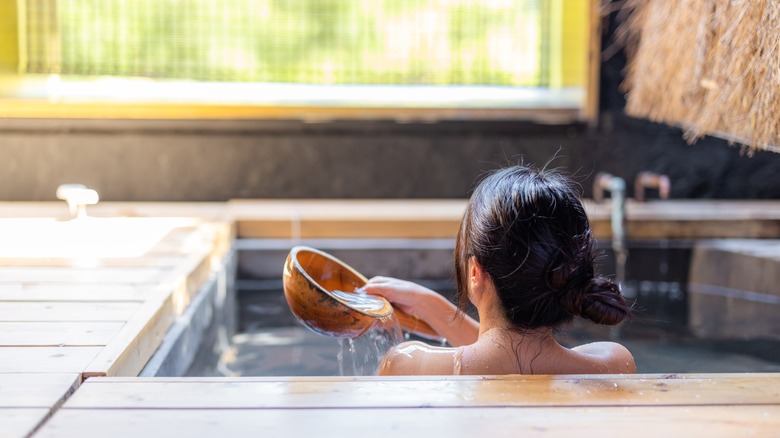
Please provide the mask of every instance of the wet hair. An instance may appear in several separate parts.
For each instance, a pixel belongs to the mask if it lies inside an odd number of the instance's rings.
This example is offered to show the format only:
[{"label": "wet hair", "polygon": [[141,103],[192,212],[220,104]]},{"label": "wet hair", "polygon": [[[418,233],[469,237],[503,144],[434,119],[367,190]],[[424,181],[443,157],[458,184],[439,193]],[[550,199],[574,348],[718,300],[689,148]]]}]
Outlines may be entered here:
[{"label": "wet hair", "polygon": [[518,330],[531,330],[546,327],[556,327],[571,321],[576,314],[599,324],[615,325],[630,315],[630,309],[620,292],[619,286],[611,278],[595,275],[596,250],[589,223],[577,191],[568,179],[555,170],[539,170],[526,166],[513,166],[496,171],[481,181],[475,189],[468,204],[457,236],[455,252],[455,271],[459,308],[465,311],[468,304],[467,284],[469,260],[472,256],[492,280],[508,321]]}]

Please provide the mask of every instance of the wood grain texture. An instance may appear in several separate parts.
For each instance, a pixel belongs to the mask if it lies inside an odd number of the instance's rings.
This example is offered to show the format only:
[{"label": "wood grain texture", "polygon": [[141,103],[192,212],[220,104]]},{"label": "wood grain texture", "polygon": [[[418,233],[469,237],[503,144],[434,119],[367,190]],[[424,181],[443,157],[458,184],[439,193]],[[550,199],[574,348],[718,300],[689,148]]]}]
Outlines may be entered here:
[{"label": "wood grain texture", "polygon": [[84,284],[62,283],[26,283],[16,282],[14,283],[0,284],[0,301],[136,301],[142,301],[147,298],[153,289],[154,284],[138,285],[116,284]]},{"label": "wood grain texture", "polygon": [[81,381],[80,375],[75,373],[27,374],[13,373],[0,374],[0,408],[35,408],[39,407],[48,408],[58,405],[78,387]]},{"label": "wood grain texture", "polygon": [[169,270],[165,268],[148,268],[144,267],[128,268],[60,268],[28,266],[24,267],[0,267],[0,283],[45,283],[110,284],[133,284],[156,283],[162,280]]},{"label": "wood grain texture", "polygon": [[0,373],[81,373],[102,348],[98,347],[4,347],[0,349]]},{"label": "wood grain texture", "polygon": [[26,437],[49,415],[50,411],[48,408],[0,408],[0,424],[2,428],[2,436],[5,438],[21,438]]},{"label": "wood grain texture", "polygon": [[125,322],[0,322],[0,347],[9,346],[47,346],[51,347],[66,346],[102,346],[107,344],[117,333]]},{"label": "wood grain texture", "polygon": [[0,321],[5,322],[38,321],[36,322],[69,321],[123,322],[129,319],[138,308],[140,304],[135,302],[14,302],[1,302],[0,307]]},{"label": "wood grain texture", "polygon": [[61,409],[42,428],[36,438],[72,436],[81,438],[102,437],[158,437],[173,436],[206,437],[222,436],[237,437],[293,437],[306,436],[329,437],[362,436],[445,437],[475,436],[504,437],[533,436],[570,437],[575,436],[634,437],[683,436],[722,437],[775,436],[780,428],[780,406],[617,407],[502,408],[360,409],[314,409],[183,410],[179,409],[156,410],[142,409]]},{"label": "wood grain texture", "polygon": [[715,375],[686,378],[627,378],[617,375],[598,378],[557,376],[515,376],[500,378],[423,380],[396,380],[388,379],[356,380],[332,378],[315,380],[283,379],[264,381],[238,379],[208,380],[191,379],[173,380],[138,379],[130,381],[90,379],[68,403],[70,408],[209,408],[222,409],[275,408],[315,409],[330,408],[385,408],[511,406],[589,406],[674,405],[678,406],[747,404],[780,405],[780,374],[768,374],[722,379]]}]

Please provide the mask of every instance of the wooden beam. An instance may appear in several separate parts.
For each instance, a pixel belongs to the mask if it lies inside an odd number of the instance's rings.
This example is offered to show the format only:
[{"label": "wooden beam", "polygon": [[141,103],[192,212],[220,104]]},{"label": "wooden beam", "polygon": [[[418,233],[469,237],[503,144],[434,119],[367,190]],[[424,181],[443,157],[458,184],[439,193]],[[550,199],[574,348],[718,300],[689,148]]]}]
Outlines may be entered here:
[{"label": "wooden beam", "polygon": [[526,436],[565,437],[580,436],[624,436],[626,432],[633,437],[684,436],[729,437],[742,436],[775,436],[780,427],[780,406],[721,406],[669,407],[619,406],[577,408],[573,407],[519,408],[467,408],[402,409],[382,408],[325,409],[205,410],[173,409],[160,410],[138,409],[62,409],[36,434],[37,438],[76,436],[83,438],[112,436],[119,437],[187,436],[192,437],[233,436],[272,436],[276,437],[301,436],[334,437],[376,435],[388,435],[410,437],[485,436],[500,438]]},{"label": "wooden beam", "polygon": [[281,378],[261,380],[235,378],[200,381],[196,379],[144,379],[122,380],[103,379],[89,380],[69,402],[68,408],[133,408],[156,409],[181,408],[193,409],[320,408],[427,408],[496,406],[509,407],[651,405],[658,406],[729,405],[740,404],[763,405],[780,405],[780,374],[757,374],[722,378],[714,374],[698,376],[645,376],[641,378],[619,375],[591,377],[587,376],[491,376],[438,379],[357,379],[345,378],[313,379]]},{"label": "wooden beam", "polygon": [[602,19],[600,7],[602,0],[589,0],[589,39],[585,101],[582,113],[582,118],[587,121],[590,128],[595,128],[598,124],[599,116],[600,70],[602,59],[601,37],[602,33]]}]

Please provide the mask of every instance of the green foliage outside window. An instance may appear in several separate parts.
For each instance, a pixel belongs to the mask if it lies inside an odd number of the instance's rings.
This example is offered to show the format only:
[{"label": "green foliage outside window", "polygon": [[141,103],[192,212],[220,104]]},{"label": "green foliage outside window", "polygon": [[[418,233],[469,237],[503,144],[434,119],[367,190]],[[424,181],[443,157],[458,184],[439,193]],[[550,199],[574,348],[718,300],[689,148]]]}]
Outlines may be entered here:
[{"label": "green foliage outside window", "polygon": [[106,75],[206,81],[335,84],[480,85],[545,86],[550,46],[544,42],[542,29],[550,15],[544,0],[55,0],[25,0],[27,43],[25,73]]}]

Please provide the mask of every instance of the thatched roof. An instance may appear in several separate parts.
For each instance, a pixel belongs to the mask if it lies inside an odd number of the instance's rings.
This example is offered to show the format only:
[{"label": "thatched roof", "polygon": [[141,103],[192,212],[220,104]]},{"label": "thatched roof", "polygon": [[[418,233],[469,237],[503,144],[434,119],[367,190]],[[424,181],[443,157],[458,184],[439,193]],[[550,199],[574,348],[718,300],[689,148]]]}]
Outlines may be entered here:
[{"label": "thatched roof", "polygon": [[780,152],[780,2],[775,0],[629,0],[626,7],[633,8],[621,31],[626,38],[629,63],[624,87],[628,92],[626,111],[630,115],[684,127],[686,140],[691,143],[704,135],[715,135],[747,146],[749,151],[763,149]]}]

